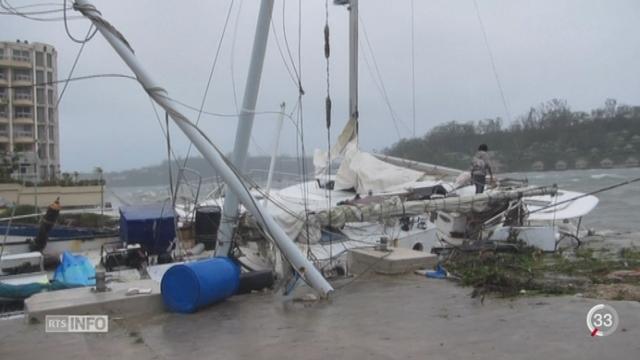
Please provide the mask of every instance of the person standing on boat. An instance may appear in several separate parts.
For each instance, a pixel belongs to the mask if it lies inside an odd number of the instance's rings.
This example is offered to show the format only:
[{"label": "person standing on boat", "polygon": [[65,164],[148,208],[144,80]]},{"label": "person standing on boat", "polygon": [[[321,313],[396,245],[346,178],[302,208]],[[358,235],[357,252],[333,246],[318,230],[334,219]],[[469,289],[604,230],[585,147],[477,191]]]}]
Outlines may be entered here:
[{"label": "person standing on boat", "polygon": [[491,183],[495,182],[494,181],[493,173],[492,169],[491,162],[488,152],[488,146],[485,144],[481,144],[478,148],[478,150],[475,154],[472,160],[471,171],[471,178],[476,188],[476,194],[480,194],[484,192],[484,190],[486,183],[486,177],[489,173]]}]

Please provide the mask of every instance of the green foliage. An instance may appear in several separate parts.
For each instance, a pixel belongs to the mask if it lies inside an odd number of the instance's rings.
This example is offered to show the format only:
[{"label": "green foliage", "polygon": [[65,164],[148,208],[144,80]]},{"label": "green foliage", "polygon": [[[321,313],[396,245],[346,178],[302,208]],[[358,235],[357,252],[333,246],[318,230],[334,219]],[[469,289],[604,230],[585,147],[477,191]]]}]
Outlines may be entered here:
[{"label": "green foliage", "polygon": [[[640,266],[640,251],[633,249],[625,249],[615,258],[598,257],[592,249],[579,249],[571,256],[566,256],[562,254],[545,254],[531,248],[525,247],[513,252],[496,252],[492,251],[478,252],[455,252],[444,264],[448,271],[459,277],[463,285],[474,287],[476,293],[484,293],[489,292],[504,296],[516,296],[523,290],[548,294],[566,294],[584,290],[585,284],[607,284],[613,281],[608,275],[613,271],[634,269]],[[636,282],[633,277],[626,281],[632,283]]]},{"label": "green foliage", "polygon": [[[14,216],[30,215],[39,213],[35,206],[29,205],[17,205],[15,211]],[[9,207],[4,209],[0,213],[0,217],[4,218],[7,217],[11,217],[13,208]],[[28,218],[20,219],[19,222],[22,223],[37,223],[39,219],[36,217],[30,217]]]},{"label": "green foliage", "polygon": [[565,100],[553,99],[534,108],[505,128],[500,118],[463,123],[452,121],[435,127],[421,138],[403,139],[384,150],[389,155],[465,169],[469,167],[471,157],[479,144],[485,143],[496,152],[494,156],[496,162],[502,165],[504,170],[514,171],[529,170],[534,162],[542,161],[547,169],[552,169],[557,161],[562,160],[566,162],[569,168],[573,168],[578,160],[585,162],[587,166],[598,167],[602,159],[609,158],[616,164],[622,164],[630,157],[640,158],[640,106],[618,105],[615,100],[608,99],[603,107],[593,110],[590,114],[578,111],[572,111]]},{"label": "green foliage", "polygon": [[116,225],[117,221],[112,218],[108,216],[98,214],[90,213],[80,213],[78,214],[61,214],[58,219],[58,223],[60,224],[77,227],[99,228],[102,227],[111,227]]}]

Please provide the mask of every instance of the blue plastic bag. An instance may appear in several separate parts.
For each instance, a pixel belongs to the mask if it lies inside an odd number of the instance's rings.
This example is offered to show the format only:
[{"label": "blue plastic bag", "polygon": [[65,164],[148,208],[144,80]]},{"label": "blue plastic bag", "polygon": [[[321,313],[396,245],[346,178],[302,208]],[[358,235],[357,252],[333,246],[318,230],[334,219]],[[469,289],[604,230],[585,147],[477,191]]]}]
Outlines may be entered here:
[{"label": "blue plastic bag", "polygon": [[446,269],[439,264],[438,263],[434,271],[427,271],[425,275],[429,278],[441,279],[445,279],[448,275]]},{"label": "blue plastic bag", "polygon": [[74,255],[65,251],[62,256],[61,264],[56,269],[54,276],[54,280],[72,286],[88,286],[95,285],[95,269],[86,257],[79,255]]}]

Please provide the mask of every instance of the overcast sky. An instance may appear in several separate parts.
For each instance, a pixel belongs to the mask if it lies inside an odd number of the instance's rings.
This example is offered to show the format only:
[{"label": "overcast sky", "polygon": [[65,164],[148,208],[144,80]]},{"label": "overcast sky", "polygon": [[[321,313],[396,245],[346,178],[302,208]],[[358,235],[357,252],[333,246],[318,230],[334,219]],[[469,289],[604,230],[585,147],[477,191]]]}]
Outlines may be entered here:
[{"label": "overcast sky", "polygon": [[[512,119],[524,113],[530,107],[553,98],[565,98],[574,110],[587,110],[601,105],[608,96],[626,104],[640,105],[640,0],[478,0],[479,10]],[[421,135],[439,123],[453,120],[466,121],[486,118],[507,117],[473,0],[415,0],[416,134]],[[134,81],[125,79],[97,79],[71,83],[61,103],[60,118],[62,170],[90,171],[95,165],[111,171],[158,163],[166,157],[165,143],[148,97]],[[174,98],[199,107],[230,1],[97,0],[93,3],[127,38],[141,61]],[[381,149],[412,133],[411,68],[411,0],[360,0],[361,41],[365,27],[391,104],[400,121],[395,125],[363,58],[368,48],[362,42],[360,61],[360,145],[366,150]],[[326,93],[325,62],[323,52],[324,0],[302,0],[301,46],[305,145],[310,155],[315,147],[327,148],[323,101]],[[205,108],[218,113],[235,113],[231,68],[235,75],[237,102],[241,102],[259,5],[259,0],[235,0]],[[346,121],[348,98],[348,14],[345,8],[329,3],[332,53],[330,63],[333,122],[331,133],[334,139]],[[38,22],[13,16],[0,16],[1,40],[23,39],[53,44],[58,50],[59,78],[65,78],[80,46],[67,38],[62,22]],[[275,111],[284,100],[290,110],[297,100],[297,90],[287,72],[271,32],[269,41],[257,111]],[[87,44],[74,76],[104,73],[131,73],[100,34]],[[298,40],[298,1],[286,1],[283,17],[283,0],[276,0],[272,24],[284,48],[283,19],[290,48],[297,66]],[[226,152],[232,149],[237,119],[202,116],[201,126]],[[276,115],[257,115],[250,154],[267,155],[272,147]],[[281,153],[296,154],[295,129],[288,121],[282,134]],[[187,141],[175,126],[171,128],[176,154],[186,155]],[[87,21],[70,21],[71,32],[79,38],[87,31]],[[35,1],[10,1],[15,6],[35,3]],[[186,114],[195,120],[196,113],[187,110]],[[237,27],[235,50],[232,42]]]}]

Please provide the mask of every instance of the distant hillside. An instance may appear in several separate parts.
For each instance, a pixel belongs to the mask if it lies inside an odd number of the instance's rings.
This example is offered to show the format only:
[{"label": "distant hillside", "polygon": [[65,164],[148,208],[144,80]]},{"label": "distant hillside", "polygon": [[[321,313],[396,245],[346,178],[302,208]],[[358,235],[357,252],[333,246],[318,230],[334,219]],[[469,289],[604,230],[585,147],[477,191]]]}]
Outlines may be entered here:
[{"label": "distant hillside", "polygon": [[[163,163],[136,169],[127,170],[119,172],[111,172],[105,174],[106,183],[110,186],[145,186],[169,184],[169,168],[165,160]],[[265,156],[259,157],[249,157],[247,160],[247,169],[251,171],[251,177],[257,181],[261,181],[266,180],[266,176],[269,165],[270,158]],[[291,173],[291,177],[301,174],[301,170],[302,162],[294,157],[283,156],[278,158],[275,171],[279,173]],[[207,161],[200,157],[193,157],[188,160],[186,167],[199,173],[204,179],[213,177],[216,175],[214,171]],[[313,173],[313,167],[311,159],[307,158],[305,164],[307,173]],[[175,161],[173,164],[173,175],[176,176],[177,168]],[[184,159],[178,161],[181,167]],[[278,177],[274,176],[274,179],[282,178],[282,174]],[[192,179],[194,175],[188,174],[189,178]]]},{"label": "distant hillside", "polygon": [[618,105],[615,100],[608,99],[603,107],[590,112],[572,111],[565,100],[554,99],[535,108],[505,127],[500,118],[461,123],[454,121],[435,127],[421,138],[403,139],[384,150],[386,154],[427,162],[465,169],[469,167],[471,157],[479,144],[486,143],[492,151],[495,160],[503,171],[542,170],[623,166],[637,166],[640,158],[640,106]]}]

